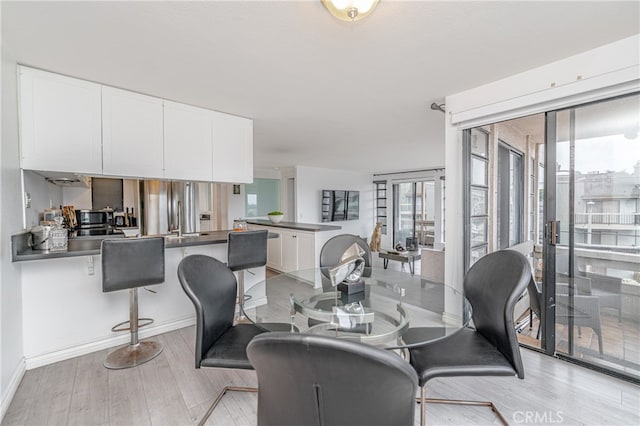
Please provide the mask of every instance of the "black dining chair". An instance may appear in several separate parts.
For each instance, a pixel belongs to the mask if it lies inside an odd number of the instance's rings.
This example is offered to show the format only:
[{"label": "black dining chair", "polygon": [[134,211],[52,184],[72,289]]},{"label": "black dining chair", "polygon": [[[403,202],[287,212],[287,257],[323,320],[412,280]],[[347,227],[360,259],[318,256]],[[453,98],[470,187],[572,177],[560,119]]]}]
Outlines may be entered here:
[{"label": "black dining chair", "polygon": [[233,271],[238,273],[237,277],[238,289],[238,318],[242,320],[246,319],[244,316],[245,289],[244,284],[245,270],[265,266],[267,262],[267,250],[268,232],[265,228],[264,230],[258,230],[234,232],[229,232],[228,237],[227,265]]},{"label": "black dining chair", "polygon": [[371,274],[372,259],[371,250],[369,246],[364,239],[356,235],[348,234],[341,234],[333,237],[326,241],[320,252],[319,265],[324,276],[328,278],[329,277],[327,268],[335,266],[340,263],[340,259],[345,252],[352,244],[356,243],[363,249],[365,253],[363,257],[365,261],[365,269],[362,275],[365,276],[370,276]]},{"label": "black dining chair", "polygon": [[527,291],[529,300],[529,330],[532,330],[533,324],[533,315],[535,314],[538,319],[538,328],[536,336],[539,340],[542,326],[541,320],[542,302],[542,294],[541,290],[538,285],[532,277],[527,287]]},{"label": "black dining chair", "polygon": [[[178,277],[183,289],[194,305],[196,314],[195,368],[206,367],[245,369],[254,369],[247,357],[246,348],[252,338],[264,332],[262,328],[250,323],[233,324],[236,301],[237,283],[234,273],[221,261],[205,255],[191,255],[184,258],[178,266]],[[245,387],[225,386],[216,398],[198,425],[203,425],[227,391],[257,392],[257,388]]]},{"label": "black dining chair", "polygon": [[522,362],[513,319],[514,306],[532,278],[530,266],[525,256],[514,250],[501,250],[487,255],[478,260],[467,272],[463,284],[465,295],[472,307],[472,320],[475,328],[466,328],[453,335],[423,346],[409,348],[410,362],[418,374],[421,393],[419,400],[421,404],[421,425],[425,425],[425,403],[435,403],[488,406],[494,411],[504,425],[509,424],[492,402],[449,400],[426,398],[426,383],[433,378],[457,376],[515,376],[524,379],[524,368]]},{"label": "black dining chair", "polygon": [[248,356],[257,373],[259,386],[257,422],[258,426],[339,425],[385,426],[394,425],[413,425],[415,413],[415,398],[418,380],[415,372],[408,363],[394,353],[361,343],[322,336],[285,333],[265,333],[254,338],[247,348]]}]

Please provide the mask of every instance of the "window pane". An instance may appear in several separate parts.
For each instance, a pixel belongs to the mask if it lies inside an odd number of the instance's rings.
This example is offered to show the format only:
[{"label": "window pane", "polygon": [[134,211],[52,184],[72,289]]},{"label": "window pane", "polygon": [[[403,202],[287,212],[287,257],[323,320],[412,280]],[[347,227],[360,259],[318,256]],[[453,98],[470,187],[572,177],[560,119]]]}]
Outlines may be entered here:
[{"label": "window pane", "polygon": [[485,189],[471,188],[471,216],[486,215],[487,213],[487,190]]},{"label": "window pane", "polygon": [[471,242],[472,246],[479,244],[487,243],[487,218],[471,218]]},{"label": "window pane", "polygon": [[245,211],[246,217],[255,217],[266,216],[270,211],[280,210],[280,181],[277,179],[266,179],[256,178],[252,184],[245,185],[245,196],[246,206]]},{"label": "window pane", "polygon": [[471,169],[471,177],[472,175],[471,184],[476,185],[487,186],[487,178],[486,161],[476,158],[472,158]]},{"label": "window pane", "polygon": [[485,133],[477,129],[471,129],[471,150],[472,154],[478,155],[487,158],[488,156],[488,149],[487,151],[488,143],[488,135]]},{"label": "window pane", "polygon": [[482,257],[487,254],[487,247],[485,244],[484,246],[476,247],[471,249],[470,256],[470,265],[472,265],[478,260]]}]

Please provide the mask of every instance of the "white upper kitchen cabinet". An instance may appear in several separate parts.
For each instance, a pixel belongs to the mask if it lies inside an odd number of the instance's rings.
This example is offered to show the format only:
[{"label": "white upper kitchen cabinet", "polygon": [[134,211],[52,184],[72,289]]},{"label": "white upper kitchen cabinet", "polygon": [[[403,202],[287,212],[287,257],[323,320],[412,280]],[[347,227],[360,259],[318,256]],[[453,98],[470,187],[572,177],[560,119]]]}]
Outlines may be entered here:
[{"label": "white upper kitchen cabinet", "polygon": [[19,82],[21,167],[25,169],[92,174],[102,174],[101,123],[101,85],[26,67],[18,66]]},{"label": "white upper kitchen cabinet", "polygon": [[164,178],[163,123],[163,101],[162,99],[110,87],[102,86],[102,113],[103,153],[103,174],[127,177],[154,178]]},{"label": "white upper kitchen cabinet", "polygon": [[253,183],[253,120],[228,114],[213,112],[213,181],[235,183]]},{"label": "white upper kitchen cabinet", "polygon": [[213,177],[212,168],[212,121],[214,112],[208,110],[164,100],[164,157],[165,179],[171,179],[201,181],[211,181]]}]

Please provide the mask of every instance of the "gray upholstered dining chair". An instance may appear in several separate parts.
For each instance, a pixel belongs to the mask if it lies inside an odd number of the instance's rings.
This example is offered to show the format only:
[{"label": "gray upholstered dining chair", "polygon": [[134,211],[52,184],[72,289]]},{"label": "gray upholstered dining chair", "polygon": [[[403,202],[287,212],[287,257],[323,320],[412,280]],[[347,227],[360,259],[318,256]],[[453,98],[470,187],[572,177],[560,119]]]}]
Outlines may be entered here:
[{"label": "gray upholstered dining chair", "polygon": [[265,333],[254,338],[247,347],[248,356],[257,373],[260,390],[258,394],[258,426],[319,425],[367,425],[413,425],[415,413],[415,398],[418,380],[415,372],[408,363],[394,353],[358,342],[314,335],[283,333]]},{"label": "gray upholstered dining chair", "polygon": [[356,243],[366,252],[363,256],[365,261],[365,269],[362,276],[370,276],[371,274],[372,259],[371,250],[368,244],[360,236],[349,234],[341,234],[333,237],[326,241],[322,248],[320,253],[319,264],[323,274],[328,277],[325,268],[334,266],[340,263],[340,259],[344,253],[352,244]]},{"label": "gray upholstered dining chair", "polygon": [[527,291],[529,300],[529,329],[532,330],[533,324],[533,315],[535,314],[538,319],[538,327],[536,337],[538,340],[540,337],[542,326],[541,320],[542,302],[542,295],[541,290],[538,285],[532,277],[527,287]]},{"label": "gray upholstered dining chair", "polygon": [[[178,277],[183,289],[194,305],[196,314],[195,368],[206,367],[245,369],[253,368],[247,357],[246,348],[252,338],[265,331],[253,324],[244,323],[233,325],[237,286],[235,275],[223,262],[205,255],[191,255],[184,258],[178,266]],[[257,392],[257,388],[225,386],[198,424],[203,425],[227,391]]]},{"label": "gray upholstered dining chair", "polygon": [[436,403],[489,406],[504,424],[508,423],[492,402],[431,399],[426,398],[426,383],[433,378],[457,376],[515,376],[524,379],[524,368],[522,362],[513,319],[514,306],[532,278],[530,267],[526,257],[517,251],[509,250],[501,250],[487,255],[478,260],[468,271],[463,282],[465,296],[473,307],[472,319],[475,328],[467,328],[433,343],[409,349],[411,364],[418,374],[421,393],[419,400],[421,404],[421,425],[425,425],[425,403]]}]

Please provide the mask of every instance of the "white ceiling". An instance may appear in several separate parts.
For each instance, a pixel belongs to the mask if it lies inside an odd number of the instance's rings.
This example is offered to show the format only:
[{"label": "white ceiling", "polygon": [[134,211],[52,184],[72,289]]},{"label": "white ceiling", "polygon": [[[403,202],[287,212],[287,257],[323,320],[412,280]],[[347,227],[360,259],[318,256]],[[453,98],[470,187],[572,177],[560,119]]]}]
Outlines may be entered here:
[{"label": "white ceiling", "polygon": [[372,172],[410,170],[444,165],[444,115],[428,107],[433,102],[441,103],[445,96],[640,33],[640,2],[587,1],[583,2],[489,2],[381,1],[371,17],[354,24],[333,19],[319,1],[105,2],[2,2],[2,45],[20,63],[181,102],[254,118],[254,162],[258,169],[299,165]]}]

